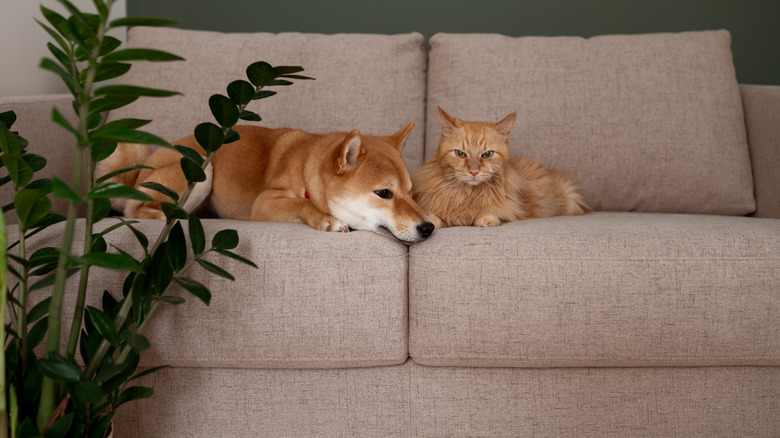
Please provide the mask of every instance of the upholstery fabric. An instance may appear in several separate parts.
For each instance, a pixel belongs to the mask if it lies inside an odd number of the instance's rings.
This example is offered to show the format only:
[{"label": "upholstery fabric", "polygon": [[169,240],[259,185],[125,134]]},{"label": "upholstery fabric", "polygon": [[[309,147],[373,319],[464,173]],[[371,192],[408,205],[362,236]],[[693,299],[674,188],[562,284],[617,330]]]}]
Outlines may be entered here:
[{"label": "upholstery fabric", "polygon": [[426,148],[427,158],[434,152],[441,133],[437,106],[464,120],[497,121],[516,110],[518,118],[510,138],[510,148],[515,155],[542,160],[544,164],[566,170],[581,182],[586,200],[596,210],[744,215],[754,210],[753,186],[740,94],[734,70],[728,31],[712,31],[669,34],[599,36],[588,39],[576,37],[511,37],[495,35],[439,34],[430,39]]},{"label": "upholstery fabric", "polygon": [[438,229],[431,239],[410,247],[410,355],[419,364],[447,366],[538,367],[780,365],[779,311],[780,267],[780,220],[716,216],[625,213],[594,213],[583,216],[520,221],[488,229],[468,227]]},{"label": "upholstery fabric", "polygon": [[[209,307],[176,285],[173,294],[184,297],[188,302],[176,306],[162,305],[143,331],[153,347],[143,353],[142,364],[148,366],[166,365],[199,367],[318,368],[373,366],[403,363],[408,358],[407,277],[407,249],[405,245],[370,232],[332,233],[318,231],[304,225],[234,221],[212,219],[203,221],[208,247],[215,232],[221,229],[237,229],[241,242],[234,251],[258,264],[256,269],[219,255],[209,255],[209,260],[224,268],[237,279],[233,282],[207,273],[197,265],[183,274],[202,283],[213,293]],[[98,306],[104,289],[120,297],[124,275],[93,267],[90,275],[91,289],[87,304]],[[128,229],[124,227],[107,235],[106,241],[136,256],[143,252]],[[55,226],[27,241],[31,252],[42,245],[59,245],[59,227]],[[156,236],[164,222],[153,220],[141,220],[136,227],[150,236]],[[67,294],[64,317],[70,320],[76,294]],[[100,223],[97,232],[115,223],[112,219]],[[70,290],[77,290],[77,275],[70,279]],[[79,237],[74,244],[75,249],[82,246],[83,238]]]},{"label": "upholstery fabric", "polygon": [[285,370],[170,368],[142,379],[139,383],[157,388],[154,397],[127,404],[116,412],[116,437],[149,437],[192,438],[221,436],[252,437],[350,436],[371,437],[589,437],[600,438],[647,437],[775,437],[780,423],[780,368],[746,367],[658,368],[606,368],[552,369],[423,367],[410,361],[400,366],[331,370]]},{"label": "upholstery fabric", "polygon": [[780,109],[780,86],[743,85],[741,88],[752,163],[755,186],[755,194],[757,207],[755,213],[756,217],[770,217],[780,219],[780,173],[778,169],[780,165]]},{"label": "upholstery fabric", "polygon": [[250,103],[248,109],[259,113],[263,120],[260,124],[268,128],[286,127],[315,132],[349,131],[358,129],[367,134],[393,134],[413,120],[417,126],[411,133],[404,151],[404,157],[410,167],[418,167],[422,164],[424,121],[426,51],[424,37],[418,33],[395,35],[369,35],[347,34],[329,35],[290,33],[223,33],[174,29],[135,27],[128,34],[128,47],[148,47],[169,51],[185,58],[184,62],[138,63],[119,81],[124,84],[143,85],[179,91],[185,95],[167,98],[144,98],[111,114],[111,118],[143,116],[154,121],[144,129],[171,141],[191,135],[196,124],[213,120],[208,105],[209,96],[216,93],[226,94],[226,87],[232,81],[246,78],[245,70],[252,62],[265,61],[275,65],[299,65],[305,68],[304,75],[315,77],[315,81],[298,81],[290,87],[266,87],[279,93],[275,96]]}]

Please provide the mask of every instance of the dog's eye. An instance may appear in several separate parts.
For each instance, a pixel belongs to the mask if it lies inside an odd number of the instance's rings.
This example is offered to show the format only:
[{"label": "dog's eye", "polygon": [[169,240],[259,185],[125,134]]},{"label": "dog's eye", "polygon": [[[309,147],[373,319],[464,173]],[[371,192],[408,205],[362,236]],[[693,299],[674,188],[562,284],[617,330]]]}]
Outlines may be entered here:
[{"label": "dog's eye", "polygon": [[380,189],[382,190],[377,190],[373,192],[378,196],[383,199],[390,199],[393,197],[393,193],[390,190],[386,189]]},{"label": "dog's eye", "polygon": [[454,150],[454,154],[458,157],[460,158],[464,158],[466,157],[466,153],[460,150]]},{"label": "dog's eye", "polygon": [[482,158],[487,158],[485,159],[492,157],[494,153],[494,151],[488,151],[482,154]]}]

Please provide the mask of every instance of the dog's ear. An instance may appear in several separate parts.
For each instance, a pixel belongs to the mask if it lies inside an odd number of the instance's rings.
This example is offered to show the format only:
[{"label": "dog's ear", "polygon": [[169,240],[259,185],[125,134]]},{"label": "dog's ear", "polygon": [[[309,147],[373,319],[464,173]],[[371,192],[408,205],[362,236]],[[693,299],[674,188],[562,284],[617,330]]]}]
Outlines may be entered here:
[{"label": "dog's ear", "polygon": [[415,125],[415,122],[410,122],[406,127],[395,133],[390,136],[391,141],[395,144],[397,149],[402,152],[406,144],[409,135]]},{"label": "dog's ear", "polygon": [[442,129],[442,136],[447,137],[452,135],[458,123],[458,119],[454,118],[445,112],[442,108],[437,106],[440,114],[440,122]]},{"label": "dog's ear", "polygon": [[362,140],[360,132],[357,130],[353,130],[346,136],[339,149],[340,150],[337,162],[338,168],[338,174],[342,174],[347,170],[356,166],[357,166],[359,157],[362,153]]},{"label": "dog's ear", "polygon": [[516,114],[517,113],[513,112],[496,124],[496,130],[500,133],[508,138],[516,119]]}]

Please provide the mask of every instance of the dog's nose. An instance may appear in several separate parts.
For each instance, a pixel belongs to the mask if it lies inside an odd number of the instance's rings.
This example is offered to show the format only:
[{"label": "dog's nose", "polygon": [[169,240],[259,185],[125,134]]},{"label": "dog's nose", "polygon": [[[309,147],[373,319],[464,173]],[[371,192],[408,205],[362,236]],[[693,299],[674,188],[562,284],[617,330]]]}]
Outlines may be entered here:
[{"label": "dog's nose", "polygon": [[425,238],[429,237],[432,233],[434,231],[435,227],[431,222],[423,222],[423,223],[417,226],[417,230],[422,237]]}]

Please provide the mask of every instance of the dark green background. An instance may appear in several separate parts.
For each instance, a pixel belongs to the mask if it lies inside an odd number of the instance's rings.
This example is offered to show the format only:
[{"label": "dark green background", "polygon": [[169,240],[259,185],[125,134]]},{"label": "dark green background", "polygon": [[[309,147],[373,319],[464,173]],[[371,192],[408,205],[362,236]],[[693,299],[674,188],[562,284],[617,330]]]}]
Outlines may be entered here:
[{"label": "dark green background", "polygon": [[350,32],[390,34],[417,31],[429,37],[438,32],[463,33],[498,33],[514,36],[552,36],[565,35],[588,36],[623,33],[674,32],[692,30],[728,29],[732,34],[732,47],[739,83],[780,85],[780,0],[607,0],[599,1],[565,0],[386,0],[127,0],[128,15],[177,19],[180,28],[243,32],[280,32],[287,31],[333,33]]}]

